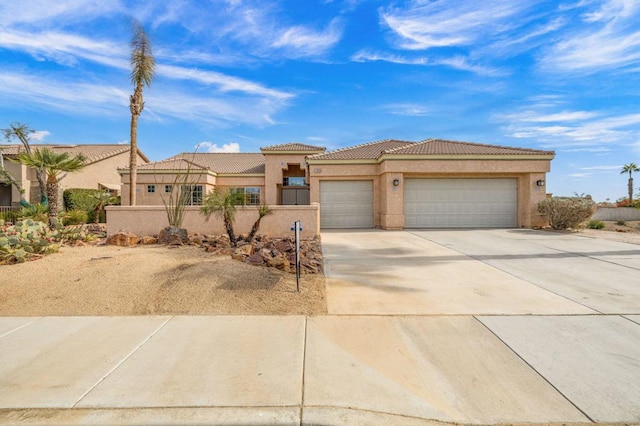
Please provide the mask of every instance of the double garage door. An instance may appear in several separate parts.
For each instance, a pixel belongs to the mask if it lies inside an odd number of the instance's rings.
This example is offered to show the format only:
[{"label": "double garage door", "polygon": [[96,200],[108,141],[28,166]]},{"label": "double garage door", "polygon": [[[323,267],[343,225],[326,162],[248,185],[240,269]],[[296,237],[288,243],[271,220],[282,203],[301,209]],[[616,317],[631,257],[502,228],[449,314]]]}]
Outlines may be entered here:
[{"label": "double garage door", "polygon": [[405,219],[405,228],[450,228],[517,227],[517,179],[405,179],[404,207]]},{"label": "double garage door", "polygon": [[[494,227],[517,227],[517,179],[405,179],[403,183],[404,187],[404,204],[405,228],[471,228]],[[321,228],[373,228],[373,181],[320,181],[320,192]]]}]

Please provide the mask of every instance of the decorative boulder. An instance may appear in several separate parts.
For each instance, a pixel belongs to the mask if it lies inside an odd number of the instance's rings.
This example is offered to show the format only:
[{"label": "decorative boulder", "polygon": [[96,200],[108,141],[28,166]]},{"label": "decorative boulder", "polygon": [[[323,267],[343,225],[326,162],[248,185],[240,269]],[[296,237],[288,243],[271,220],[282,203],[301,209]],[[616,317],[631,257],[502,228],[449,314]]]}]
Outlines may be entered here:
[{"label": "decorative boulder", "polygon": [[114,245],[124,247],[135,247],[139,243],[140,239],[137,235],[129,233],[123,232],[122,231],[107,237],[106,243],[110,245]]},{"label": "decorative boulder", "polygon": [[168,245],[180,245],[188,243],[188,237],[187,230],[182,228],[172,227],[164,227],[160,232],[158,236],[158,243]]}]

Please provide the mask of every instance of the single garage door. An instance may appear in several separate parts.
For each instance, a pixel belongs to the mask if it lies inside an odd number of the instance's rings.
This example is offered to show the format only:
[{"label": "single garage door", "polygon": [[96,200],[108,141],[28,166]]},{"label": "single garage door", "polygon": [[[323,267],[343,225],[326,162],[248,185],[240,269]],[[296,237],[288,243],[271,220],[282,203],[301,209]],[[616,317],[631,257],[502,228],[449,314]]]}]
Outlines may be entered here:
[{"label": "single garage door", "polygon": [[404,207],[405,215],[405,228],[452,228],[517,227],[517,179],[405,179]]},{"label": "single garage door", "polygon": [[321,228],[373,228],[373,181],[320,181],[320,206]]}]

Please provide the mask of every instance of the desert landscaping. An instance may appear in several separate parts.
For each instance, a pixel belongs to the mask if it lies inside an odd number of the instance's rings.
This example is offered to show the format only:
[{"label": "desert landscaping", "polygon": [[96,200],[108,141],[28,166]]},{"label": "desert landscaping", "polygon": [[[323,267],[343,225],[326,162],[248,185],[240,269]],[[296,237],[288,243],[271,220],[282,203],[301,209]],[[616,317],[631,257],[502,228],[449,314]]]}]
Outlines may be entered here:
[{"label": "desert landscaping", "polygon": [[[62,246],[58,252],[33,261],[18,264],[1,266],[0,305],[0,316],[145,315],[198,315],[221,314],[312,315],[326,314],[325,280],[321,265],[318,273],[302,273],[300,280],[300,292],[296,291],[295,274],[274,267],[260,266],[248,264],[256,260],[258,253],[275,249],[260,248],[248,256],[246,247],[233,250],[216,247],[223,244],[219,238],[202,241],[202,237],[191,238],[191,244],[181,245],[142,244],[143,240],[133,248],[105,244],[104,240],[92,245]],[[603,230],[585,229],[576,232],[585,237],[606,239],[640,245],[640,222],[626,222],[624,226],[611,222],[606,222]],[[275,246],[287,243],[282,241],[271,242],[267,240],[262,245]],[[321,254],[319,240],[316,249]],[[302,245],[308,249],[310,241]]]},{"label": "desert landscaping", "polygon": [[320,274],[303,274],[300,280],[300,292],[296,292],[296,279],[294,274],[269,267],[254,266],[232,259],[227,255],[211,253],[199,246],[190,245],[178,246],[153,245],[128,247],[98,244],[82,246],[62,246],[58,252],[37,260],[18,264],[1,266],[0,305],[0,316],[135,315],[204,314],[291,314],[312,315],[326,313],[324,276]]}]

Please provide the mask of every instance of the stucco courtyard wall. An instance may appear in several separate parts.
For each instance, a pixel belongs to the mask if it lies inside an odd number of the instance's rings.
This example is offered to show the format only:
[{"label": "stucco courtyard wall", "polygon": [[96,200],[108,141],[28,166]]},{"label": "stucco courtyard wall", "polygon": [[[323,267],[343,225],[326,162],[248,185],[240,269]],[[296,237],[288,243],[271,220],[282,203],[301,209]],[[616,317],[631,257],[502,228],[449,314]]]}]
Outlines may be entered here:
[{"label": "stucco courtyard wall", "polygon": [[616,221],[620,220],[629,221],[635,221],[640,220],[640,209],[626,207],[618,208],[611,208],[599,207],[594,214],[591,219],[595,220]]},{"label": "stucco courtyard wall", "polygon": [[[107,214],[107,234],[111,235],[120,231],[130,232],[139,235],[155,235],[168,224],[166,212],[163,206],[110,206],[106,208]],[[274,213],[262,219],[259,232],[272,237],[281,237],[292,236],[291,225],[298,220],[302,223],[302,238],[311,238],[319,234],[319,204],[313,204],[306,206],[270,206]],[[224,234],[225,231],[222,220],[212,216],[208,222],[200,212],[200,207],[186,207],[182,227],[187,229],[190,234],[198,233],[203,234]],[[237,234],[248,234],[258,215],[256,207],[239,207],[236,212],[234,229]]]}]

